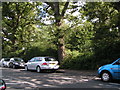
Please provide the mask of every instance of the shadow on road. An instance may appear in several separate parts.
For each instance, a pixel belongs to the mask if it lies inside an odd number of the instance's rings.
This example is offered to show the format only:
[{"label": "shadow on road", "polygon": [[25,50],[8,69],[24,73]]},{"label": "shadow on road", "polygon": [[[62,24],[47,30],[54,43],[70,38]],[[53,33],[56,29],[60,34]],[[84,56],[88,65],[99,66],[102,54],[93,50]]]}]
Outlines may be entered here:
[{"label": "shadow on road", "polygon": [[116,83],[120,84],[120,80],[113,80],[115,81],[111,81],[111,83]]},{"label": "shadow on road", "polygon": [[50,71],[46,72],[38,73],[35,71],[27,71],[23,69],[18,69],[4,68],[6,69],[2,68],[4,69],[3,72],[3,77],[4,75],[3,80],[4,78],[6,82],[8,87],[10,87],[7,89],[23,89],[40,88],[115,88],[113,87],[118,88],[120,83],[119,81],[107,82],[103,82],[98,78],[95,76],[95,73],[84,71],[80,71],[64,70],[60,69],[53,73],[54,72],[48,72]]},{"label": "shadow on road", "polygon": [[[53,71],[49,70],[45,70],[40,73],[64,73],[66,72],[61,70]],[[31,70],[27,71],[23,69],[22,69],[19,71],[26,72],[35,72],[38,73],[34,70]]]}]

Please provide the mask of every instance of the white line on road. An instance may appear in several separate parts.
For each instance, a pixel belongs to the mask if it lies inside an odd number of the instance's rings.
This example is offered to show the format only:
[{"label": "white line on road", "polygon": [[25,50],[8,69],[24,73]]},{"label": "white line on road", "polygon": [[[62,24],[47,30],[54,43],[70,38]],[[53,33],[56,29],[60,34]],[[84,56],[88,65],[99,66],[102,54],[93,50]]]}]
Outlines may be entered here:
[{"label": "white line on road", "polygon": [[20,83],[5,83],[8,85],[12,84],[14,85],[17,84],[15,85],[20,84],[22,83]]},{"label": "white line on road", "polygon": [[10,82],[12,83],[5,83],[8,84],[25,84],[23,85],[28,84],[33,87],[39,87],[34,83],[33,83],[23,80],[11,77],[8,76],[8,78],[9,78],[13,81],[15,81],[15,83]]},{"label": "white line on road", "polygon": [[120,84],[116,83],[108,83],[112,85],[116,85],[120,86]]}]

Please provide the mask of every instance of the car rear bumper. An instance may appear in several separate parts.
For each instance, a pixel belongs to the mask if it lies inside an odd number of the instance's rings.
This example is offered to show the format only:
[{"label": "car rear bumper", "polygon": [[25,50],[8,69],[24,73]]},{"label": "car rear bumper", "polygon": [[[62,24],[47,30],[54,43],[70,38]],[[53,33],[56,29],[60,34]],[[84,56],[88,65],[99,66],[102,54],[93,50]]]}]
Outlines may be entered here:
[{"label": "car rear bumper", "polygon": [[41,69],[42,69],[46,70],[44,69],[51,70],[55,70],[59,69],[59,65],[53,67],[51,66],[52,67],[48,66],[42,66]]}]

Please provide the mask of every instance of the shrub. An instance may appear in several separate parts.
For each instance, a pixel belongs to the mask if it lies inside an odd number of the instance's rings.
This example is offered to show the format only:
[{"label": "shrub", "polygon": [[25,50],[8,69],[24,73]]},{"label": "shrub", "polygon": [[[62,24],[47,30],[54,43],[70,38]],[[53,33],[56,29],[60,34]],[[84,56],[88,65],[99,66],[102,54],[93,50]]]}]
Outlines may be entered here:
[{"label": "shrub", "polygon": [[93,69],[94,68],[92,64],[93,57],[92,54],[88,53],[84,54],[86,53],[81,53],[77,51],[69,51],[68,49],[67,53],[66,57],[67,56],[63,61],[61,64],[61,68],[70,69],[83,69],[81,70],[89,69]]}]

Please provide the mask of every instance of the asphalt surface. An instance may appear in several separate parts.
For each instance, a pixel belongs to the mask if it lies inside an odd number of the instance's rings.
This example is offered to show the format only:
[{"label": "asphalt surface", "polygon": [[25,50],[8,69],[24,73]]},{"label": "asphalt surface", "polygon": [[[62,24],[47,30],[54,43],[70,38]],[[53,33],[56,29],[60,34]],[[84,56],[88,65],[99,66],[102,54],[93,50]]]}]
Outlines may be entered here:
[{"label": "asphalt surface", "polygon": [[61,69],[53,73],[51,72],[46,72],[38,73],[35,71],[26,71],[23,69],[19,69],[5,68],[1,68],[0,66],[0,71],[2,71],[2,76],[1,78],[6,82],[7,88],[6,90],[19,90],[17,89],[24,90],[28,89],[30,90],[42,88],[105,88],[110,89],[110,88],[114,89],[115,88],[119,90],[120,90],[120,81],[107,82],[103,82],[95,75],[97,75],[96,71],[83,71],[67,70],[63,70]]}]

